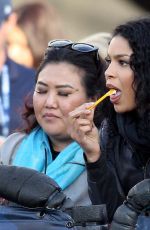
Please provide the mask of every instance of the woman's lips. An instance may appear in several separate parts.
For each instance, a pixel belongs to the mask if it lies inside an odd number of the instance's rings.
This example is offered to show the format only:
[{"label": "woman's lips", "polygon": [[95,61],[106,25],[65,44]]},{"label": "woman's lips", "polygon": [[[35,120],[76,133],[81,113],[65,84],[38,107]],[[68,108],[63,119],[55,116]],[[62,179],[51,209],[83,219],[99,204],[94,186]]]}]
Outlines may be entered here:
[{"label": "woman's lips", "polygon": [[110,96],[110,101],[113,103],[117,103],[119,100],[121,96],[121,91],[120,90],[116,90],[116,93],[111,95]]},{"label": "woman's lips", "polygon": [[45,113],[43,116],[45,119],[50,120],[60,118],[54,114],[50,113]]}]

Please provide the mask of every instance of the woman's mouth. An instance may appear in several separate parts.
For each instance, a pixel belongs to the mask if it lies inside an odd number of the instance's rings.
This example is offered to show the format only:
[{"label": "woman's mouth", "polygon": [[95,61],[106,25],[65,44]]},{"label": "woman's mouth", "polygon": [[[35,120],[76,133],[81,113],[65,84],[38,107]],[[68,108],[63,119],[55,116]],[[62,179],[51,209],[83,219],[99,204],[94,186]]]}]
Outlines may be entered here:
[{"label": "woman's mouth", "polygon": [[119,89],[115,89],[116,91],[114,94],[110,95],[110,101],[115,104],[116,103],[118,102],[121,96],[121,91]]},{"label": "woman's mouth", "polygon": [[48,121],[54,120],[60,118],[58,116],[52,113],[45,113],[43,116],[43,118],[46,120],[50,120]]}]

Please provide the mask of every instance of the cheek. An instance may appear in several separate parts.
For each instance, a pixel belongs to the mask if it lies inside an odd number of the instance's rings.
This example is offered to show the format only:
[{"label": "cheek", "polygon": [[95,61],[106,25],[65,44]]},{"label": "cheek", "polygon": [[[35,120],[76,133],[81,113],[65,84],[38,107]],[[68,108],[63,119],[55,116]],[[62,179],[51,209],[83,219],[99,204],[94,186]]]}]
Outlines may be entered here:
[{"label": "cheek", "polygon": [[124,81],[124,89],[126,101],[128,101],[129,104],[135,105],[135,92],[133,88],[133,75],[130,75],[130,77]]},{"label": "cheek", "polygon": [[125,90],[126,89],[128,91],[133,91],[133,85],[132,87],[133,84],[134,76],[132,72],[130,71],[126,71],[128,72],[124,73],[124,75],[122,79],[120,79],[121,83]]},{"label": "cheek", "polygon": [[135,106],[135,93],[132,87],[130,89],[126,90],[125,99],[126,103],[129,105]]},{"label": "cheek", "polygon": [[61,103],[60,107],[59,105],[59,110],[60,110],[63,116],[69,115],[67,114],[72,111],[74,107],[71,102],[70,104],[68,103],[69,104],[63,103]]},{"label": "cheek", "polygon": [[33,105],[35,113],[36,116],[40,110],[41,105],[40,101],[36,95],[33,95]]},{"label": "cheek", "polygon": [[73,99],[70,103],[68,102],[69,103],[64,102],[66,103],[61,103],[61,105],[59,107],[63,115],[68,115],[68,113],[72,111],[76,108],[83,104],[84,102],[85,104],[88,100],[88,99],[84,97],[82,98],[81,96],[81,98],[74,100]]}]

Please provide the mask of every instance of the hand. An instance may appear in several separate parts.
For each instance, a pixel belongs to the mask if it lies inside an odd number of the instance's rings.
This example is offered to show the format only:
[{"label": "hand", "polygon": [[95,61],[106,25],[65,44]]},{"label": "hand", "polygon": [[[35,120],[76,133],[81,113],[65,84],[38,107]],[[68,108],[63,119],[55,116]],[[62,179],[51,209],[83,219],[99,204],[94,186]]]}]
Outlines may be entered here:
[{"label": "hand", "polygon": [[99,138],[99,134],[97,129],[93,121],[94,114],[94,110],[90,110],[86,109],[92,104],[90,103],[86,103],[78,107],[73,111],[69,113],[68,117],[67,121],[68,120],[67,126],[68,128],[68,132],[72,139],[76,141],[83,149],[86,155],[88,162],[94,162],[98,160],[100,156],[101,152],[100,151]]}]

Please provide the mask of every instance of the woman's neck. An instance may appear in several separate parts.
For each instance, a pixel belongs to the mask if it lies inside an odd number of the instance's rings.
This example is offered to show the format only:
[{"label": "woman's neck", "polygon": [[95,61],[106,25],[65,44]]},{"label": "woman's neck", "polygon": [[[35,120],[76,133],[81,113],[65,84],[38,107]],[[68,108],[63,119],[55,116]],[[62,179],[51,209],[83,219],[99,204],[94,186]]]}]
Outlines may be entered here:
[{"label": "woman's neck", "polygon": [[71,139],[57,139],[50,137],[50,140],[54,150],[58,152],[62,151],[62,150],[70,144],[73,140]]}]

